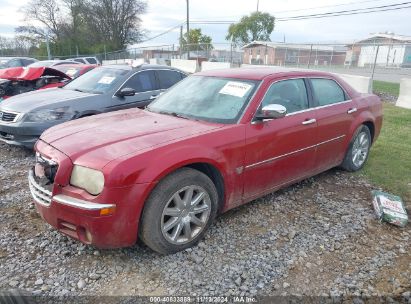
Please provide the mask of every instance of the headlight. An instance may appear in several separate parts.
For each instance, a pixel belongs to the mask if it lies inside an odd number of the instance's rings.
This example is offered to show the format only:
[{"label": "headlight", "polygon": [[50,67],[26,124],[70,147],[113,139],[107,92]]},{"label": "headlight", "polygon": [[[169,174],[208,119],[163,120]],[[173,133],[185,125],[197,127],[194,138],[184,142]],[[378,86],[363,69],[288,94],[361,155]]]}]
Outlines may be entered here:
[{"label": "headlight", "polygon": [[71,176],[70,180],[70,184],[76,187],[81,188],[93,195],[99,195],[103,189],[104,185],[104,177],[103,173],[97,170],[92,169],[78,165],[74,165]]},{"label": "headlight", "polygon": [[74,115],[74,114],[70,108],[71,107],[60,107],[62,108],[50,109],[45,109],[31,112],[27,113],[26,120],[27,121],[32,122],[45,121],[66,120],[70,120]]}]

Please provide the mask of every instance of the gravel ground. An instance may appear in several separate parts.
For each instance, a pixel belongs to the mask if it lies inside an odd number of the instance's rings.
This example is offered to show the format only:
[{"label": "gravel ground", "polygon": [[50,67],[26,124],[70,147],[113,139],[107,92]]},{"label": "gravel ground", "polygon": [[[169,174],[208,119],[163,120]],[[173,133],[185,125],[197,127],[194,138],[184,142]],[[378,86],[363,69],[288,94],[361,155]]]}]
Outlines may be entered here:
[{"label": "gravel ground", "polygon": [[370,190],[374,188],[361,176],[334,169],[219,216],[204,239],[197,247],[173,255],[161,256],[138,244],[131,248],[115,250],[101,250],[81,244],[55,231],[40,219],[32,203],[26,180],[27,169],[35,162],[32,152],[0,143],[0,289],[18,289],[36,295],[197,295],[205,296],[239,295],[302,295],[336,297],[341,296],[354,296],[358,297],[381,296],[398,297],[401,301],[411,303],[411,224],[403,229],[380,223],[375,219],[371,204]]}]

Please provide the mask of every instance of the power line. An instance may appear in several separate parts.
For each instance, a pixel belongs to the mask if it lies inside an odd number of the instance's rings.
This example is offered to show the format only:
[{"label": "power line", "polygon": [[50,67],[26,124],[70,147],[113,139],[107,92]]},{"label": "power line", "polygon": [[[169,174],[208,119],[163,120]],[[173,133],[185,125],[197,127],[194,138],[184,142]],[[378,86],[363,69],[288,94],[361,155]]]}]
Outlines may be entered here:
[{"label": "power line", "polygon": [[394,8],[390,8],[377,10],[373,10],[361,12],[344,13],[332,15],[317,16],[313,17],[298,18],[287,19],[289,18],[280,19],[276,19],[279,21],[288,21],[312,19],[324,18],[331,17],[346,16],[362,14],[366,14],[378,12],[382,12],[399,10],[404,9],[411,8],[411,4],[410,6],[398,7]]},{"label": "power line", "polygon": [[177,25],[170,28],[163,32],[162,32],[159,34],[152,37],[150,37],[138,43],[143,43],[153,40],[166,34],[180,27],[186,23],[185,21],[181,23],[180,23]]},{"label": "power line", "polygon": [[[365,0],[367,1],[362,1],[343,3],[331,5],[319,6],[301,9],[295,9],[289,10],[277,11],[269,12],[274,15],[277,14],[292,12],[305,11],[319,9],[324,8],[328,8],[344,6],[351,5],[367,3],[374,2],[386,1],[384,0]],[[219,17],[222,18],[235,18],[239,16],[225,16],[223,17]],[[203,19],[197,19],[199,21]]]},{"label": "power line", "polygon": [[[276,18],[276,21],[286,21],[297,20],[312,19],[329,17],[333,17],[349,15],[365,14],[369,13],[390,11],[395,10],[405,9],[411,7],[406,5],[411,4],[411,1],[407,2],[394,4],[379,6],[370,7],[357,9],[337,11],[331,12],[322,13],[305,15],[294,16],[281,18]],[[199,20],[199,21],[194,20],[192,23],[197,24],[229,24],[237,22],[237,21],[226,20],[222,21],[205,20],[203,21]]]},{"label": "power line", "polygon": [[[353,15],[374,13],[379,12],[393,11],[398,10],[411,8],[411,1],[406,2],[379,6],[377,6],[349,10],[345,10],[330,12],[304,15],[294,16],[280,18],[276,18],[276,21],[294,21],[312,19]],[[190,20],[190,23],[195,24],[212,25],[231,24],[239,21],[225,20],[220,21],[216,20]],[[148,38],[139,43],[144,43],[153,40],[166,34],[186,24],[186,20],[158,34]],[[369,1],[357,2],[356,3],[372,2],[368,0]],[[340,6],[344,4],[342,4],[334,6]]]},{"label": "power line", "polygon": [[337,11],[331,12],[322,13],[305,15],[289,17],[279,18],[276,20],[283,20],[287,19],[288,20],[295,19],[312,17],[330,15],[346,13],[364,11],[378,9],[383,9],[387,8],[394,7],[411,4],[411,0],[407,2],[387,5],[378,6],[363,8],[348,10]]}]

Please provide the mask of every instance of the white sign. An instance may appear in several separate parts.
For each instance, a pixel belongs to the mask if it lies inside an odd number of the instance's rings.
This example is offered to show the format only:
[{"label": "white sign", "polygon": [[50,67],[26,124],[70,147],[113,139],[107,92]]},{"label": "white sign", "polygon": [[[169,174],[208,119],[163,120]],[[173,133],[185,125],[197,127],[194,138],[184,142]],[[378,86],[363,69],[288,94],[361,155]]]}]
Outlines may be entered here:
[{"label": "white sign", "polygon": [[114,81],[115,77],[114,77],[105,76],[101,78],[98,82],[100,84],[110,84]]},{"label": "white sign", "polygon": [[251,89],[252,85],[246,83],[230,81],[218,92],[221,94],[231,95],[233,96],[240,97],[240,98],[244,97],[247,92]]}]

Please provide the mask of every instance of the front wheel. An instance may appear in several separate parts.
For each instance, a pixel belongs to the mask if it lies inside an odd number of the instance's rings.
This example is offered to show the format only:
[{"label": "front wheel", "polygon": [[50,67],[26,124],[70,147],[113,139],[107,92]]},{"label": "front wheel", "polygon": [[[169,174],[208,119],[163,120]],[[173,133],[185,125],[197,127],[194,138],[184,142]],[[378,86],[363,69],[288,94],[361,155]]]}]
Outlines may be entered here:
[{"label": "front wheel", "polygon": [[341,167],[348,171],[354,172],[360,170],[365,164],[368,158],[371,145],[371,136],[370,131],[368,127],[364,125],[361,125],[354,134],[353,138],[350,143],[349,148],[347,152]]},{"label": "front wheel", "polygon": [[142,216],[142,222],[140,228],[140,236],[144,243],[153,250],[163,254],[174,253],[193,246],[200,240],[216,216],[218,207],[218,196],[215,185],[208,176],[199,171],[189,168],[182,168],[171,174],[165,178],[158,184],[149,197],[145,205]]}]

